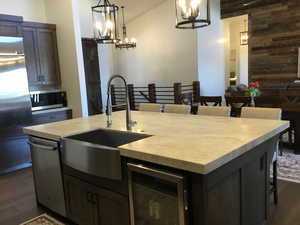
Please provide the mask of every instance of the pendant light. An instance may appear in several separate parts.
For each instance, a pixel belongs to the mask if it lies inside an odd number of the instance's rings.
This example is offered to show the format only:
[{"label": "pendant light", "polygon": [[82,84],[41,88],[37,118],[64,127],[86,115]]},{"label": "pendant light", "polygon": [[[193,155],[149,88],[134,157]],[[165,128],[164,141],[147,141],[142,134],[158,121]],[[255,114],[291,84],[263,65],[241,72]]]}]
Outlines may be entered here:
[{"label": "pendant light", "polygon": [[136,46],[136,40],[135,38],[129,39],[127,36],[127,29],[125,24],[124,7],[125,6],[120,7],[122,8],[123,25],[122,27],[123,31],[123,39],[118,41],[117,42],[115,46],[117,47],[115,48],[124,49],[135,48]]},{"label": "pendant light", "polygon": [[210,0],[175,0],[176,10],[176,28],[181,29],[193,29],[205,27],[211,24],[210,17]]},{"label": "pendant light", "polygon": [[244,20],[244,27],[245,27],[243,32],[240,32],[240,45],[248,45],[248,38],[249,40],[247,25],[247,20]]},{"label": "pendant light", "polygon": [[103,44],[112,44],[116,43],[119,39],[118,28],[117,24],[117,19],[119,7],[116,5],[110,3],[109,0],[100,0],[97,5],[92,7],[93,24],[94,28],[94,37],[97,42]]}]

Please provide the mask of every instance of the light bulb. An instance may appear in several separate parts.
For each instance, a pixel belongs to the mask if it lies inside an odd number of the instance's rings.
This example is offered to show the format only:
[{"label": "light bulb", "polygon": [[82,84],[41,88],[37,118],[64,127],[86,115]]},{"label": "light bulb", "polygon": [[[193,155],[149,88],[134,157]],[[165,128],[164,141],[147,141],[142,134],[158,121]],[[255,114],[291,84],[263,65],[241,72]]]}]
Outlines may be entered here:
[{"label": "light bulb", "polygon": [[193,10],[197,10],[195,9],[199,8],[200,4],[200,0],[192,0],[191,3],[191,7]]},{"label": "light bulb", "polygon": [[106,23],[106,27],[108,30],[112,30],[114,25],[113,24],[110,20],[107,20]]},{"label": "light bulb", "polygon": [[192,18],[197,18],[199,16],[200,8],[200,0],[192,0],[191,3],[190,7],[191,5],[190,12],[191,12],[190,15]]},{"label": "light bulb", "polygon": [[180,8],[181,8],[183,12],[186,12],[186,7],[187,9],[186,4],[186,0],[178,0],[178,4]]},{"label": "light bulb", "polygon": [[127,43],[129,42],[129,39],[127,37],[123,40]]},{"label": "light bulb", "polygon": [[102,24],[99,22],[98,21],[95,25],[96,29],[98,29],[101,33],[102,29]]},{"label": "light bulb", "polygon": [[134,38],[132,38],[131,41],[132,43],[136,43],[138,41]]}]

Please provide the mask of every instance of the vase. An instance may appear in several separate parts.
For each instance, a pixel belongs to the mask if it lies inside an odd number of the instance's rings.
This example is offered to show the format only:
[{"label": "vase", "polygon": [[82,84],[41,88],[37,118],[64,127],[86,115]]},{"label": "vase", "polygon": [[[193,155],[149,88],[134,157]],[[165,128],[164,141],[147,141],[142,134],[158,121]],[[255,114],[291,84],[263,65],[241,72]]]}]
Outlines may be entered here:
[{"label": "vase", "polygon": [[251,96],[251,101],[250,105],[251,107],[255,107],[255,97],[253,96]]}]

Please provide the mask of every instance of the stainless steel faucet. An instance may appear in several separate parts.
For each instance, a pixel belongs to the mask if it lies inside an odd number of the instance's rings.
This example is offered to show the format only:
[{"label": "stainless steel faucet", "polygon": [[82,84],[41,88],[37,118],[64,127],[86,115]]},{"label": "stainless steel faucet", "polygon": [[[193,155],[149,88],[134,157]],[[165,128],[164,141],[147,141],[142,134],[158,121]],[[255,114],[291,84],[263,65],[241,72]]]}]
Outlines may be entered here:
[{"label": "stainless steel faucet", "polygon": [[[136,124],[136,122],[131,120],[131,114],[129,98],[127,82],[126,82],[125,78],[120,75],[113,75],[108,82],[107,93],[107,103],[106,108],[107,122],[107,126],[108,128],[111,127],[112,123],[112,108],[115,107],[126,106],[126,127],[128,131],[131,131],[132,129]],[[111,102],[111,84],[114,79],[118,79],[117,78],[121,79],[123,82],[125,86],[125,98],[126,104],[116,105],[113,106]]]}]

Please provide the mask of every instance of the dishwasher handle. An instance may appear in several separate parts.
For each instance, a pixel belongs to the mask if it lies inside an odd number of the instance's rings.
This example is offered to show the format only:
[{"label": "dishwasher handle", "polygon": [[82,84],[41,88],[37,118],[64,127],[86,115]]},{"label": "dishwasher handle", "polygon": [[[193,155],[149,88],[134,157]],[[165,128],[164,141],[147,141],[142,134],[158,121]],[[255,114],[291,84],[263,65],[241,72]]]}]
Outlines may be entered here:
[{"label": "dishwasher handle", "polygon": [[33,147],[49,151],[56,151],[58,148],[57,147],[44,145],[34,143],[30,141],[28,141],[28,144]]}]

